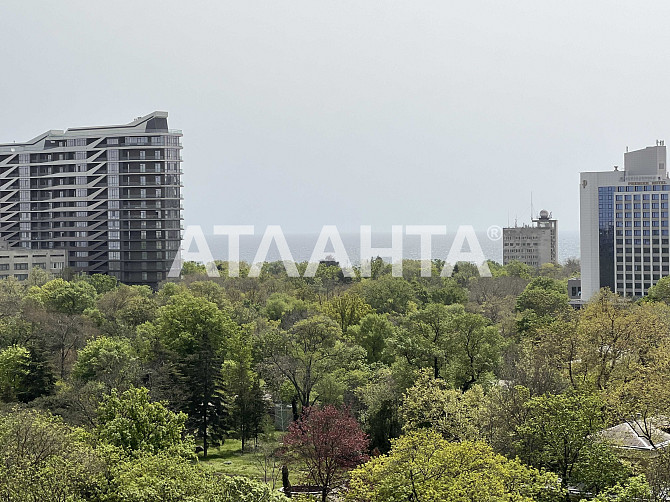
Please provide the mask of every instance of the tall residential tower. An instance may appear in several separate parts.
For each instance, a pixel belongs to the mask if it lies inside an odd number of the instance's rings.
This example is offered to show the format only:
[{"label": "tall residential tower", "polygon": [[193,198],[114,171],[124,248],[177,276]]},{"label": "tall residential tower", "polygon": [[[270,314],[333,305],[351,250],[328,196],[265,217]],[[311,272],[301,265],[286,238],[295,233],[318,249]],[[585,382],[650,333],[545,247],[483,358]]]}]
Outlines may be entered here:
[{"label": "tall residential tower", "polygon": [[51,130],[25,143],[0,144],[0,239],[7,241],[8,247],[36,250],[62,249],[67,251],[68,266],[77,272],[109,274],[128,284],[145,284],[154,287],[165,278],[180,244],[182,215],[181,174],[181,131],[168,129],[167,112],[153,112],[126,125],[72,128],[65,131]]},{"label": "tall residential tower", "polygon": [[661,140],[656,145],[624,154],[624,168],[605,172],[581,172],[580,195],[580,230],[582,299],[586,301],[601,288],[606,287],[624,296],[639,297],[645,295],[649,288],[664,276],[669,275],[669,236],[668,197],[670,193],[670,182],[666,168],[666,148]]}]

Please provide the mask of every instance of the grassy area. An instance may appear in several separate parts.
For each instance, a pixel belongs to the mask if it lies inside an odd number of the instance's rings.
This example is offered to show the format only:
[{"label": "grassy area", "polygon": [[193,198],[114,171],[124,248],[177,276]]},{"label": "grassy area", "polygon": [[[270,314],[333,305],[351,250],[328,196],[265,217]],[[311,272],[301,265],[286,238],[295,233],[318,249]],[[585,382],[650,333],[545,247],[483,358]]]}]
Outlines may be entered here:
[{"label": "grassy area", "polygon": [[227,439],[219,448],[210,448],[208,452],[208,458],[204,460],[202,453],[198,454],[201,466],[206,469],[230,475],[240,475],[259,480],[262,480],[262,471],[254,453],[249,451],[241,452],[241,440]]},{"label": "grassy area", "polygon": [[[245,476],[258,481],[264,481],[264,473],[259,459],[263,456],[261,452],[255,452],[252,441],[248,443],[247,451],[241,452],[241,440],[227,439],[220,447],[209,449],[207,459],[203,458],[202,453],[198,454],[201,467],[210,471],[233,476]],[[291,465],[291,483],[299,483],[306,482],[304,475],[297,466]],[[276,486],[281,486],[281,460],[277,460],[275,473],[277,477]],[[265,446],[271,449],[281,446],[278,441]],[[268,478],[273,475],[268,468]]]}]

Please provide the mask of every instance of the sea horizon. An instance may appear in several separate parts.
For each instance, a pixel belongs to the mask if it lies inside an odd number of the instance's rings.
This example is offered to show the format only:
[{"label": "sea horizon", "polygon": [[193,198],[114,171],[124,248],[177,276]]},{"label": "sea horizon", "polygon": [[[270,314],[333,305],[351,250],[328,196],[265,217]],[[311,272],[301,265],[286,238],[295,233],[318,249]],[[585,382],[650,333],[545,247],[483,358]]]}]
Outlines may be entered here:
[{"label": "sea horizon", "polygon": [[[319,233],[286,233],[285,237],[294,261],[299,262],[309,261],[318,238]],[[579,231],[573,230],[559,230],[558,241],[558,261],[562,264],[569,259],[579,259]],[[488,236],[486,231],[475,231],[477,238],[486,259],[502,264],[502,239],[493,240]],[[259,232],[253,236],[240,236],[240,260],[249,263],[253,262],[263,234]],[[206,241],[215,260],[228,261],[228,237],[221,235],[205,235]],[[446,260],[456,234],[452,232],[444,236],[432,236],[432,258]],[[360,237],[358,233],[343,232],[340,235],[350,260],[355,265],[360,264]],[[409,235],[403,235],[403,259],[420,259],[420,241],[419,236]],[[387,232],[381,232],[372,234],[372,247],[380,248],[391,247],[391,234]],[[273,243],[265,261],[277,261],[281,259],[276,248]],[[326,252],[335,252],[330,245]]]}]

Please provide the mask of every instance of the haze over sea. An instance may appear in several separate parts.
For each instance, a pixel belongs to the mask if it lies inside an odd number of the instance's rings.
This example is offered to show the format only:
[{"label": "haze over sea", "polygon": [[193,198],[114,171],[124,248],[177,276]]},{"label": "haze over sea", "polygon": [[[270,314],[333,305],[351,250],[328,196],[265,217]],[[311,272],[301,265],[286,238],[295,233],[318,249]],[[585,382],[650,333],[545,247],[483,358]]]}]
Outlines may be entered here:
[{"label": "haze over sea", "polygon": [[[312,234],[286,234],[286,238],[294,260],[298,262],[308,261],[311,255],[318,238],[318,233]],[[563,263],[570,258],[579,258],[579,231],[559,230],[558,249],[559,262]],[[248,262],[253,261],[265,228],[256,228],[256,235],[240,237],[240,260]],[[489,239],[486,232],[480,231],[476,233],[484,254],[487,259],[502,263],[502,239],[496,240]],[[456,231],[451,231],[445,236],[433,236],[432,249],[433,258],[447,259]],[[206,239],[215,260],[228,261],[228,238],[224,236],[207,235]],[[341,237],[350,259],[354,264],[358,264],[360,260],[360,239],[359,234],[351,233],[342,233]],[[403,235],[403,258],[408,259],[420,259],[420,243],[419,236]],[[391,233],[376,233],[372,233],[372,246],[380,248],[391,247]],[[278,251],[273,243],[266,261],[275,261],[280,259]],[[332,248],[328,247],[328,251],[332,252]]]}]

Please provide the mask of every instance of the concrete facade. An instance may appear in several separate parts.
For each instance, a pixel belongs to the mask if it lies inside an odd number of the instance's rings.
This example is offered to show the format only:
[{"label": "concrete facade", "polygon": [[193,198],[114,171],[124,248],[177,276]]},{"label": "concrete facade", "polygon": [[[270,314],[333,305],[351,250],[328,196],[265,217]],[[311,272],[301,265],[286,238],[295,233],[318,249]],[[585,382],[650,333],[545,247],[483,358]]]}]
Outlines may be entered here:
[{"label": "concrete facade", "polygon": [[533,267],[540,267],[543,263],[557,263],[557,220],[551,218],[551,214],[543,209],[537,219],[533,219],[533,226],[526,226],[503,228],[503,264],[507,264],[513,261],[517,261]]}]

